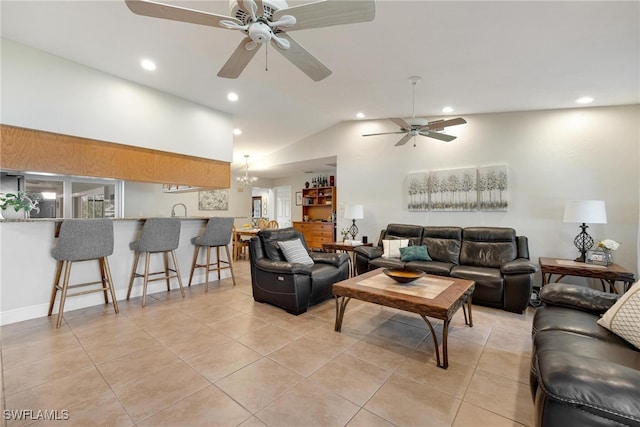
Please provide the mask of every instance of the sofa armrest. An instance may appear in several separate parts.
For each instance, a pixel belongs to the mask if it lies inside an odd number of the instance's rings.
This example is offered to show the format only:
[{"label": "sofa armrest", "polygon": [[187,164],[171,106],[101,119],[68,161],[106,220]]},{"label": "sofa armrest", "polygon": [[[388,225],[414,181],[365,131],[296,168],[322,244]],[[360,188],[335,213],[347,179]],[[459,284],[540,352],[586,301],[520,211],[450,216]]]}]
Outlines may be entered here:
[{"label": "sofa armrest", "polygon": [[376,258],[381,257],[383,253],[383,249],[378,246],[358,246],[354,248],[354,252],[370,260]]},{"label": "sofa armrest", "polygon": [[541,300],[546,304],[576,309],[596,314],[601,314],[605,312],[619,299],[620,295],[600,291],[582,286],[563,283],[551,283],[542,287],[539,295]]},{"label": "sofa armrest", "polygon": [[525,274],[534,273],[538,271],[539,267],[528,259],[524,258],[518,258],[514,260],[506,263],[501,266],[501,270],[502,274]]},{"label": "sofa armrest", "polygon": [[269,273],[280,274],[302,274],[311,275],[311,267],[303,264],[297,263],[291,263],[284,261],[274,261],[263,258],[256,261],[255,265],[258,269]]},{"label": "sofa armrest", "polygon": [[344,264],[349,262],[349,255],[345,253],[331,253],[313,252],[309,254],[315,263],[320,263],[329,264],[334,266],[339,267]]}]

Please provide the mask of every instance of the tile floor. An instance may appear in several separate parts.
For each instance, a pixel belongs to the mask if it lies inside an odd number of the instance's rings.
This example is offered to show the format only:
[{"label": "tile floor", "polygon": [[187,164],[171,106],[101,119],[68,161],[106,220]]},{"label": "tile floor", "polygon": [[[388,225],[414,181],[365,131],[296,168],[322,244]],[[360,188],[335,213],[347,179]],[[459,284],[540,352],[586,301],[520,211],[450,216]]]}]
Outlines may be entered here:
[{"label": "tile floor", "polygon": [[[450,365],[448,371],[436,367],[432,339],[425,323],[416,315],[353,300],[349,303],[341,334],[333,331],[335,304],[331,299],[296,317],[274,307],[252,301],[248,261],[236,262],[237,287],[233,287],[230,279],[212,282],[206,295],[202,285],[190,287],[184,300],[177,291],[151,294],[144,309],[139,298],[119,302],[121,313],[116,316],[108,305],[67,312],[61,329],[55,329],[55,315],[4,326],[1,330],[2,391],[0,412],[6,426],[247,426],[512,426],[533,425],[533,407],[528,388],[532,308],[524,316],[474,305],[474,328],[465,327],[461,310],[455,317],[449,334]],[[35,420],[5,420],[5,410],[32,409]],[[57,416],[68,420],[37,421],[38,410],[58,410]]]}]

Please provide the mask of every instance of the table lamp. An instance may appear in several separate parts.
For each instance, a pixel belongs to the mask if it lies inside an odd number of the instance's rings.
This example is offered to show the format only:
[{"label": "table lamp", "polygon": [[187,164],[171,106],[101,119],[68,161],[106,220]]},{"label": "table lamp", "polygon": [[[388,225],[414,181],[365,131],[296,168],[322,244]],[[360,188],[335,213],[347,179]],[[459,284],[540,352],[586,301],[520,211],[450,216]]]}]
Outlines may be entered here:
[{"label": "table lamp", "polygon": [[594,239],[585,231],[588,227],[585,223],[603,224],[607,223],[605,202],[601,200],[575,200],[566,202],[564,210],[563,222],[576,223],[581,223],[580,227],[582,231],[574,238],[574,244],[581,254],[575,261],[580,262],[585,262],[586,256],[586,252],[594,245]]},{"label": "table lamp", "polygon": [[363,205],[345,205],[344,218],[348,218],[352,219],[352,224],[348,230],[349,234],[351,234],[353,241],[359,231],[356,225],[356,219],[364,219],[363,212]]}]

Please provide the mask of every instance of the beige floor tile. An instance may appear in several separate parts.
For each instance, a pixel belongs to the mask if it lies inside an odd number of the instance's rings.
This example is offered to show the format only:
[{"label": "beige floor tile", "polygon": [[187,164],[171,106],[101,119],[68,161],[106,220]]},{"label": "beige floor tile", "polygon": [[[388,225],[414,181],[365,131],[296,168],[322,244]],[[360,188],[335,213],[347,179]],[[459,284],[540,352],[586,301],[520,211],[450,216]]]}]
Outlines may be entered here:
[{"label": "beige floor tile", "polygon": [[187,363],[211,381],[215,382],[260,359],[262,355],[248,347],[234,341],[231,341],[212,350],[206,350],[186,360]]},{"label": "beige floor tile", "polygon": [[137,426],[162,427],[194,427],[237,426],[252,416],[251,414],[212,384],[201,390],[192,394],[143,421]]},{"label": "beige floor tile", "polygon": [[341,354],[319,369],[309,376],[310,379],[324,386],[333,392],[359,405],[363,405],[382,385],[391,374],[391,372],[352,356],[345,354]]},{"label": "beige floor tile", "polygon": [[474,321],[472,328],[463,323],[451,324],[450,323],[448,336],[463,339],[474,342],[481,345],[485,345],[492,330],[491,327],[480,324]]},{"label": "beige floor tile", "polygon": [[139,328],[123,330],[112,338],[86,345],[84,347],[87,352],[92,359],[97,364],[112,360],[127,354],[149,346],[157,341]]},{"label": "beige floor tile", "polygon": [[268,359],[264,358],[251,364],[215,383],[219,388],[251,412],[255,413],[267,405],[303,379],[300,375]]},{"label": "beige floor tile", "polygon": [[526,384],[529,384],[529,377],[531,362],[531,356],[529,352],[514,353],[506,350],[492,348],[487,345],[484,350],[478,364],[477,368],[494,374]]},{"label": "beige floor tile", "polygon": [[404,323],[388,320],[370,333],[370,336],[377,337],[413,349],[417,347],[430,333],[428,329],[415,327]]},{"label": "beige floor tile", "polygon": [[[86,400],[96,399],[104,393],[108,392],[109,388],[95,367],[91,367],[62,378],[56,379],[29,389],[5,396],[6,410],[21,409],[42,410],[67,409]],[[24,423],[16,423],[15,425],[24,425]],[[8,426],[15,424],[9,421]]]},{"label": "beige floor tile", "polygon": [[269,354],[269,358],[288,368],[293,370],[304,376],[307,376],[314,372],[340,353],[338,349],[329,344],[303,337]]},{"label": "beige floor tile", "polygon": [[267,427],[267,425],[255,416],[252,416],[244,422],[237,427]]},{"label": "beige floor tile", "polygon": [[513,352],[524,352],[531,351],[532,343],[531,332],[525,333],[512,332],[494,328],[491,333],[486,344],[487,347],[501,349]]},{"label": "beige floor tile", "polygon": [[89,345],[116,338],[124,332],[139,329],[139,327],[129,318],[124,315],[120,316],[112,316],[110,320],[106,320],[99,322],[82,323],[80,318],[77,318],[76,324],[72,327],[72,331],[83,345]]},{"label": "beige floor tile", "polygon": [[243,314],[236,317],[217,323],[209,324],[209,327],[216,332],[227,336],[234,339],[267,326],[269,323],[265,321],[246,314]]},{"label": "beige floor tile", "polygon": [[134,426],[133,422],[111,390],[98,396],[94,399],[87,400],[68,408],[68,419],[60,419],[57,421],[41,421],[34,424],[34,427],[49,426],[80,427],[125,427]]},{"label": "beige floor tile", "polygon": [[389,320],[389,316],[367,312],[363,310],[359,310],[351,313],[346,313],[343,319],[342,328],[345,332],[351,330],[361,335],[366,335],[375,330]]},{"label": "beige floor tile", "polygon": [[[454,365],[461,364],[474,367],[476,366],[480,358],[485,347],[472,341],[449,336],[448,339],[448,344],[449,364]],[[417,351],[425,352],[433,354],[435,361],[434,343],[430,336],[428,337],[418,346]],[[442,351],[442,338],[440,333],[438,336],[438,342],[440,351]]]},{"label": "beige floor tile", "polygon": [[388,421],[362,408],[349,422],[346,426],[349,427],[392,427],[395,425]]},{"label": "beige floor tile", "polygon": [[186,311],[183,309],[181,310],[193,319],[195,319],[199,322],[208,325],[235,318],[243,314],[243,312],[224,305],[217,305],[212,307],[208,307],[204,309],[195,311]]},{"label": "beige floor tile", "polygon": [[393,375],[367,403],[363,408],[397,425],[406,426],[451,426],[461,401],[449,395],[397,375]]},{"label": "beige floor tile", "polygon": [[325,328],[317,328],[304,335],[306,338],[318,341],[332,345],[335,348],[341,351],[345,350],[356,343],[362,338],[362,334],[355,334],[345,329],[341,332],[336,332],[333,327],[327,327]]},{"label": "beige floor tile", "polygon": [[135,422],[139,422],[193,393],[204,388],[210,384],[205,378],[196,372],[184,362],[180,361],[167,366],[162,372],[153,373],[126,384],[113,389],[119,399]]},{"label": "beige floor tile", "polygon": [[158,340],[169,350],[183,359],[187,359],[204,351],[214,349],[230,341],[230,338],[221,334],[215,332],[206,325],[198,324],[184,326],[182,330],[178,331],[166,336],[158,337]]},{"label": "beige floor tile", "polygon": [[267,425],[275,427],[280,426],[344,426],[354,415],[360,409],[357,405],[333,393],[327,389],[309,380],[305,380],[298,384],[283,395],[256,414],[257,417],[264,421]]},{"label": "beige floor tile", "polygon": [[0,334],[3,346],[11,346],[15,344],[23,345],[27,342],[35,342],[43,339],[54,340],[55,337],[69,333],[71,329],[63,322],[60,328],[56,328],[56,321],[55,317],[49,317],[46,316],[21,322],[0,326]]},{"label": "beige floor tile", "polygon": [[81,344],[73,333],[67,328],[65,333],[59,334],[55,333],[48,337],[42,337],[36,340],[31,340],[27,337],[21,342],[16,341],[12,344],[2,346],[3,369],[10,369],[14,367],[33,362],[46,357],[52,354],[82,348]]},{"label": "beige floor tile", "polygon": [[264,355],[266,355],[286,345],[299,338],[300,335],[277,326],[273,325],[269,325],[256,331],[253,331],[238,338],[237,341],[247,346]]},{"label": "beige floor tile", "polygon": [[31,363],[21,365],[4,370],[4,387],[5,393],[10,394],[43,384],[50,381],[70,375],[78,371],[93,367],[93,362],[82,348],[77,348],[72,350],[50,354],[43,358]]},{"label": "beige floor tile", "polygon": [[432,354],[416,351],[395,371],[395,374],[425,385],[432,388],[460,399],[462,399],[476,367],[458,363],[450,363],[447,370],[437,367],[435,358]]},{"label": "beige floor tile", "polygon": [[362,339],[346,350],[345,353],[358,358],[367,362],[378,366],[383,369],[392,371],[399,367],[413,351],[407,347],[390,342],[376,337],[366,336]]},{"label": "beige floor tile", "polygon": [[274,320],[272,324],[300,335],[303,335],[318,328],[333,328],[333,322],[328,322],[316,317],[303,317],[297,316],[292,318]]},{"label": "beige floor tile", "polygon": [[477,407],[464,401],[461,405],[452,427],[521,427],[521,424],[481,408]]},{"label": "beige floor tile", "polygon": [[520,382],[507,379],[482,370],[477,370],[472,379],[467,392],[464,397],[464,401],[481,408],[526,425],[533,425],[534,417],[533,406],[530,395],[529,386]]},{"label": "beige floor tile", "polygon": [[178,362],[179,358],[158,343],[154,343],[149,346],[112,360],[96,365],[111,388],[123,385],[155,372],[162,371]]}]

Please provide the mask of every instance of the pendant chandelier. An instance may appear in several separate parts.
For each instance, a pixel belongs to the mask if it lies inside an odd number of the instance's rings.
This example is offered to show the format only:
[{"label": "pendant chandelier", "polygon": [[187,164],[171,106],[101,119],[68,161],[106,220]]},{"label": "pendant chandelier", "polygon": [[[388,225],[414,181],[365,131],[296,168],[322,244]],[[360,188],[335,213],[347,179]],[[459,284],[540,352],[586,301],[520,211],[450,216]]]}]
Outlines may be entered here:
[{"label": "pendant chandelier", "polygon": [[245,176],[241,177],[237,177],[237,180],[238,184],[244,186],[242,187],[251,186],[259,179],[256,177],[250,177],[248,174],[248,159],[249,155],[244,155],[245,159]]}]

